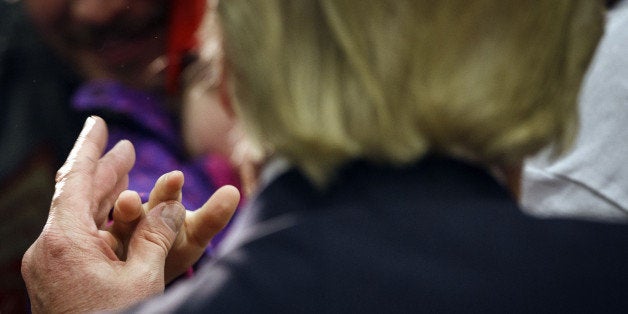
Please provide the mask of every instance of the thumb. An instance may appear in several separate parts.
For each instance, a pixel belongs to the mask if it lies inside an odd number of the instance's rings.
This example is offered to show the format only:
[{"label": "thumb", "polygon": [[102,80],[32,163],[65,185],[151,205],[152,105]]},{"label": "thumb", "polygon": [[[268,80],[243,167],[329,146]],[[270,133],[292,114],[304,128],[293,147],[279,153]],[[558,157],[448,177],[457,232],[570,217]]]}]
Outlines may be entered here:
[{"label": "thumb", "polygon": [[205,204],[201,208],[196,211],[188,213],[186,220],[186,235],[189,241],[196,241],[196,245],[200,247],[206,247],[213,237],[219,232],[224,229],[229,222],[237,208],[240,199],[240,195],[236,187],[230,186],[223,186],[215,192]]},{"label": "thumb", "polygon": [[171,201],[158,204],[155,208],[148,212],[145,218],[140,221],[130,240],[128,250],[127,261],[131,266],[136,265],[142,269],[161,272],[163,279],[163,274],[166,256],[170,250],[185,219],[185,209],[181,203],[176,201]]}]

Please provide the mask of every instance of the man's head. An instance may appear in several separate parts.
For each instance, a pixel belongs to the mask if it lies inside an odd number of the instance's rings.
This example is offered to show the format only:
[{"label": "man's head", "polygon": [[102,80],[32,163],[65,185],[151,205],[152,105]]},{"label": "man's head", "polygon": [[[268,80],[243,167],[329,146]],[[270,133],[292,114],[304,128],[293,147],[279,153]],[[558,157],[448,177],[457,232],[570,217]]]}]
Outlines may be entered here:
[{"label": "man's head", "polygon": [[515,165],[551,141],[561,144],[568,142],[575,129],[575,101],[583,74],[602,31],[603,11],[602,2],[586,0],[548,0],[540,1],[500,0],[375,0],[366,2],[359,0],[231,0],[220,2],[219,11],[222,23],[229,78],[235,97],[235,106],[250,136],[259,146],[287,157],[316,181],[324,182],[335,167],[350,159],[359,158],[395,163],[409,163],[429,152],[460,156],[495,165]]},{"label": "man's head", "polygon": [[34,22],[45,38],[65,58],[74,65],[84,77],[92,79],[117,79],[139,88],[152,88],[163,85],[163,77],[161,73],[166,64],[164,56],[166,52],[170,0],[24,0]]}]

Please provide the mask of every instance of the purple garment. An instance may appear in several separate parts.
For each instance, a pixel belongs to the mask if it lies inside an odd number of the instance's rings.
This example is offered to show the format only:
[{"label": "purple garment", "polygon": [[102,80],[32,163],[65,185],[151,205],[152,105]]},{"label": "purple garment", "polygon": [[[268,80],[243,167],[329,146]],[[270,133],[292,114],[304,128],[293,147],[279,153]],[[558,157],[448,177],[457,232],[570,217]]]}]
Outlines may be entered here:
[{"label": "purple garment", "polygon": [[133,142],[136,152],[136,160],[135,165],[129,174],[129,189],[138,192],[144,202],[148,200],[149,194],[159,176],[173,170],[180,170],[184,173],[185,179],[182,202],[187,209],[195,210],[202,206],[216,188],[204,166],[206,159],[192,160],[187,158],[181,143],[179,127],[175,119],[168,113],[163,104],[163,98],[157,95],[132,89],[114,81],[97,81],[84,84],[75,94],[73,100],[73,105],[76,110],[101,116],[108,122],[109,132],[108,149],[124,138]]}]

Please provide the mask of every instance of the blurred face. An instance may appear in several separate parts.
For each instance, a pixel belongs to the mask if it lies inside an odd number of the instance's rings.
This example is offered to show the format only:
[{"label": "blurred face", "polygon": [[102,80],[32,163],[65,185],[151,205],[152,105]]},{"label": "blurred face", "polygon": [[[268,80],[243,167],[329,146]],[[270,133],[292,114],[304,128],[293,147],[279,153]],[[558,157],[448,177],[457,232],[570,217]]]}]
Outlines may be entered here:
[{"label": "blurred face", "polygon": [[185,146],[190,153],[195,156],[210,153],[215,154],[219,154],[228,159],[232,156],[232,150],[234,143],[240,135],[234,130],[235,122],[234,118],[225,108],[221,103],[220,95],[216,89],[207,88],[202,82],[198,82],[187,89],[184,94],[184,98],[182,110],[182,132]]},{"label": "blurred face", "polygon": [[117,79],[136,87],[145,89],[163,86],[163,78],[162,71],[165,65],[166,34],[168,17],[167,13],[169,0],[24,0],[34,23],[53,47],[64,57],[68,59],[86,79]]}]

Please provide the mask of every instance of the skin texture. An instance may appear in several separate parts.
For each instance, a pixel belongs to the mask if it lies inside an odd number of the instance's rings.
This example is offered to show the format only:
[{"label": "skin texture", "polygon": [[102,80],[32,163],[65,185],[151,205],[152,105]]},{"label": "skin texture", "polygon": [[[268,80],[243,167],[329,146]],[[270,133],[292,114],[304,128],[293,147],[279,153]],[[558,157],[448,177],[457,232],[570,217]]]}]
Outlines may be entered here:
[{"label": "skin texture", "polygon": [[[92,116],[87,122],[64,166],[58,171],[55,195],[52,202],[48,221],[41,235],[27,251],[23,259],[22,272],[30,295],[33,313],[81,312],[122,308],[149,296],[163,292],[165,282],[179,274],[196,261],[211,238],[227,223],[234,211],[239,199],[237,189],[228,186],[218,190],[206,204],[192,215],[187,213],[179,201],[184,177],[180,172],[171,172],[161,177],[152,192],[148,203],[141,204],[135,192],[125,191],[128,179],[127,174],[134,162],[134,151],[130,142],[123,140],[103,156],[107,135],[106,125],[102,119]],[[115,204],[113,223],[106,222],[109,211]],[[69,294],[81,293],[82,298],[67,298]]]}]

